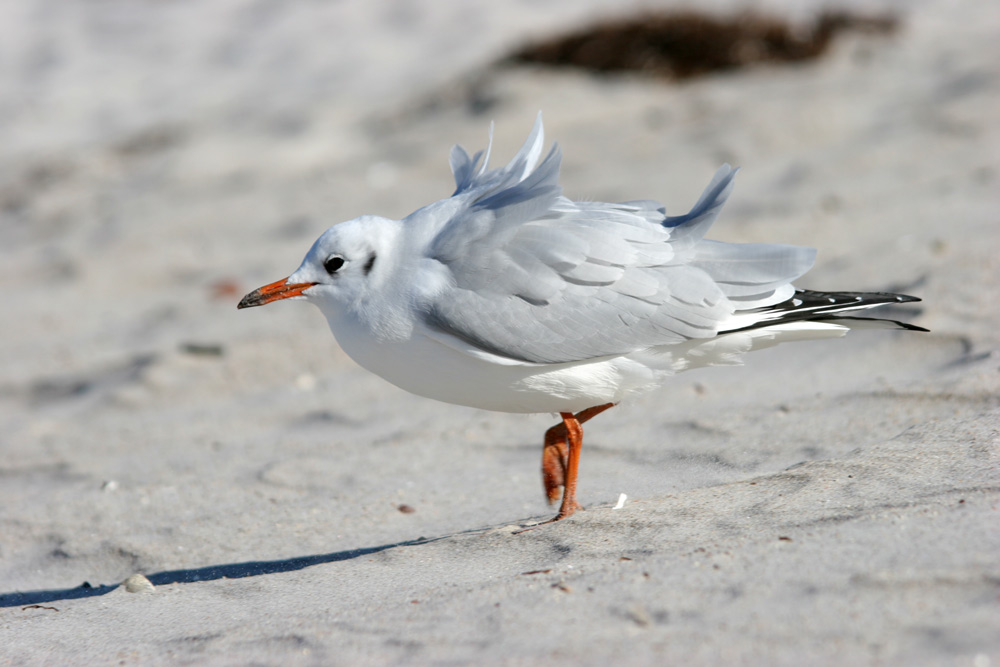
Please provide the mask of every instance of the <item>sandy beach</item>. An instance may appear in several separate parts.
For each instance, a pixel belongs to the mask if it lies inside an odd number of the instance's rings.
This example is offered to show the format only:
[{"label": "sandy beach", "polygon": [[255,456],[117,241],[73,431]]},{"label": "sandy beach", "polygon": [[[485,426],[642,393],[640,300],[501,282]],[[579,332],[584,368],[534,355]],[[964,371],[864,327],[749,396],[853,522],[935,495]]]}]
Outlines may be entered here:
[{"label": "sandy beach", "polygon": [[[0,356],[0,665],[117,664],[287,665],[492,664],[1000,665],[1000,32],[1000,7],[972,0],[841,4],[897,16],[892,34],[845,33],[814,62],[763,65],[686,80],[495,64],[517,47],[598,21],[671,5],[601,1],[533,3],[85,3],[7,3],[0,10],[0,287],[5,295]],[[330,225],[368,212],[398,218],[453,191],[447,153],[455,142],[478,151],[495,122],[494,160],[505,163],[522,143],[539,109],[564,154],[561,183],[571,198],[611,201],[657,198],[675,215],[687,211],[721,162],[741,166],[735,191],[709,237],[733,242],[782,242],[818,248],[817,266],[796,285],[820,290],[899,291],[924,299],[885,312],[931,331],[853,331],[844,339],[782,346],[752,354],[745,366],[697,370],[587,423],[580,475],[581,512],[566,521],[515,535],[517,527],[549,517],[538,473],[542,434],[555,417],[484,412],[412,396],[358,367],[339,349],[318,309],[297,301],[237,312],[242,294],[292,273],[315,238]],[[803,22],[826,6],[814,1],[743,4],[719,0],[708,7],[725,16],[749,8]]]}]

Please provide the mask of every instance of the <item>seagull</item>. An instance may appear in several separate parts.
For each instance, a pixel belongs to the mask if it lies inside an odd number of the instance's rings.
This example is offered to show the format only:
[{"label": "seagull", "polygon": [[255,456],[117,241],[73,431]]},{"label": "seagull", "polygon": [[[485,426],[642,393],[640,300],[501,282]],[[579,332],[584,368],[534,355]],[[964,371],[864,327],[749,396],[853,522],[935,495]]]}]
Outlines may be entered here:
[{"label": "seagull", "polygon": [[506,166],[489,169],[493,128],[487,148],[471,157],[461,146],[453,147],[449,161],[456,184],[455,193],[397,220],[368,215],[334,225],[320,236],[292,275],[250,292],[237,305],[241,309],[287,299],[306,299],[320,308],[340,346],[356,363],[406,391],[448,403],[508,413],[559,413],[562,420],[545,432],[542,459],[542,482],[550,505],[562,498],[558,514],[545,523],[562,520],[577,512],[576,486],[583,436],[582,424],[632,396],[658,388],[673,374],[701,367],[739,364],[746,353],[784,342],[839,337],[851,328],[874,327],[927,331],[909,323],[856,316],[856,312],[880,305],[919,301],[917,297],[879,292],[825,292],[797,289],[790,283],[812,268],[816,250],[791,245],[726,243],[703,238],[731,194],[737,169],[722,165],[688,214],[668,216],[662,203],[646,200],[620,203],[576,202],[563,196],[559,182],[561,152],[555,144],[543,159],[544,135],[540,113],[525,143]]}]

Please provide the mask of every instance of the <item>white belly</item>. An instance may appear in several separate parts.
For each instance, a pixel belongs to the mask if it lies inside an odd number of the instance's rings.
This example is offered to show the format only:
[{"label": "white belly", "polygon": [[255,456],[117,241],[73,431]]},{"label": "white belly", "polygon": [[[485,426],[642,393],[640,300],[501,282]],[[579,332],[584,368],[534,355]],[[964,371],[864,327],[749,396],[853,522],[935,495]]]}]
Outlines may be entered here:
[{"label": "white belly", "polygon": [[517,413],[574,412],[598,405],[620,402],[625,393],[657,386],[655,374],[643,365],[621,357],[578,363],[552,364],[500,364],[466,354],[419,333],[404,341],[376,342],[364,328],[346,318],[330,319],[331,329],[344,351],[358,364],[393,384],[412,393],[449,403],[496,411]]}]

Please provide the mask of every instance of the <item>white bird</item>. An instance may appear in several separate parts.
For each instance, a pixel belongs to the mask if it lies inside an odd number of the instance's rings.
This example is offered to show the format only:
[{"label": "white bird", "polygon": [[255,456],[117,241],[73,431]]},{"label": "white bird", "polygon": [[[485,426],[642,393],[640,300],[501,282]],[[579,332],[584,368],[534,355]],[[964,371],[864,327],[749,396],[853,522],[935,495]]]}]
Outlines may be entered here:
[{"label": "white bird", "polygon": [[543,129],[540,114],[525,144],[506,167],[489,170],[490,146],[471,157],[457,145],[450,156],[457,188],[451,197],[423,207],[399,221],[368,215],[335,225],[319,236],[294,274],[249,293],[237,307],[260,306],[280,299],[304,298],[319,306],[339,344],[358,364],[408,392],[450,403],[511,413],[560,412],[562,420],[545,434],[542,469],[546,495],[553,504],[564,487],[557,521],[579,510],[575,492],[583,422],[637,393],[655,389],[677,372],[710,365],[738,364],[745,353],[782,342],[842,336],[849,328],[868,325],[923,330],[907,323],[854,317],[852,312],[888,303],[919,301],[915,297],[881,293],[815,292],[795,289],[790,283],[813,266],[815,250],[790,245],[725,243],[703,239],[731,192],[736,171],[726,164],[718,170],[694,207],[686,215],[668,216],[658,201],[574,202],[562,196],[559,184],[560,151],[555,145],[542,161]]}]

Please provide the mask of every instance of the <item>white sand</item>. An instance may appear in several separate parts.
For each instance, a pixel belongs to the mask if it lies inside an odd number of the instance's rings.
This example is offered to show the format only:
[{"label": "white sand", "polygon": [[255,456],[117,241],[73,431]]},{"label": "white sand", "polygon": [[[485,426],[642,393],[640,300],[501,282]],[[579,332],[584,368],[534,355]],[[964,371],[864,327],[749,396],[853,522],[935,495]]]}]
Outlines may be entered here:
[{"label": "white sand", "polygon": [[[550,72],[483,70],[486,63],[523,40],[610,10],[616,2],[428,3],[416,10],[375,3],[44,3],[22,1],[0,7],[0,283],[4,298],[0,370],[0,664],[384,664],[391,663],[1000,665],[1000,8],[977,0],[901,2],[903,29],[892,38],[845,37],[821,63],[716,76],[681,85]],[[451,192],[446,153],[454,141],[478,149],[495,118],[498,160],[511,156],[539,109],[565,153],[563,187],[576,199],[662,198],[672,211],[686,211],[720,161],[742,165],[736,192],[712,236],[730,241],[782,241],[820,248],[819,264],[799,285],[820,289],[899,290],[923,296],[922,312],[898,312],[933,333],[857,332],[842,340],[755,353],[746,367],[692,373],[587,425],[579,497],[588,510],[558,525],[514,536],[508,527],[548,515],[537,471],[542,433],[553,419],[478,412],[410,396],[356,367],[336,346],[317,310],[300,302],[236,312],[241,294],[292,272],[315,237],[332,223],[368,212],[397,216]],[[788,8],[799,16],[820,5],[806,2]]]}]

